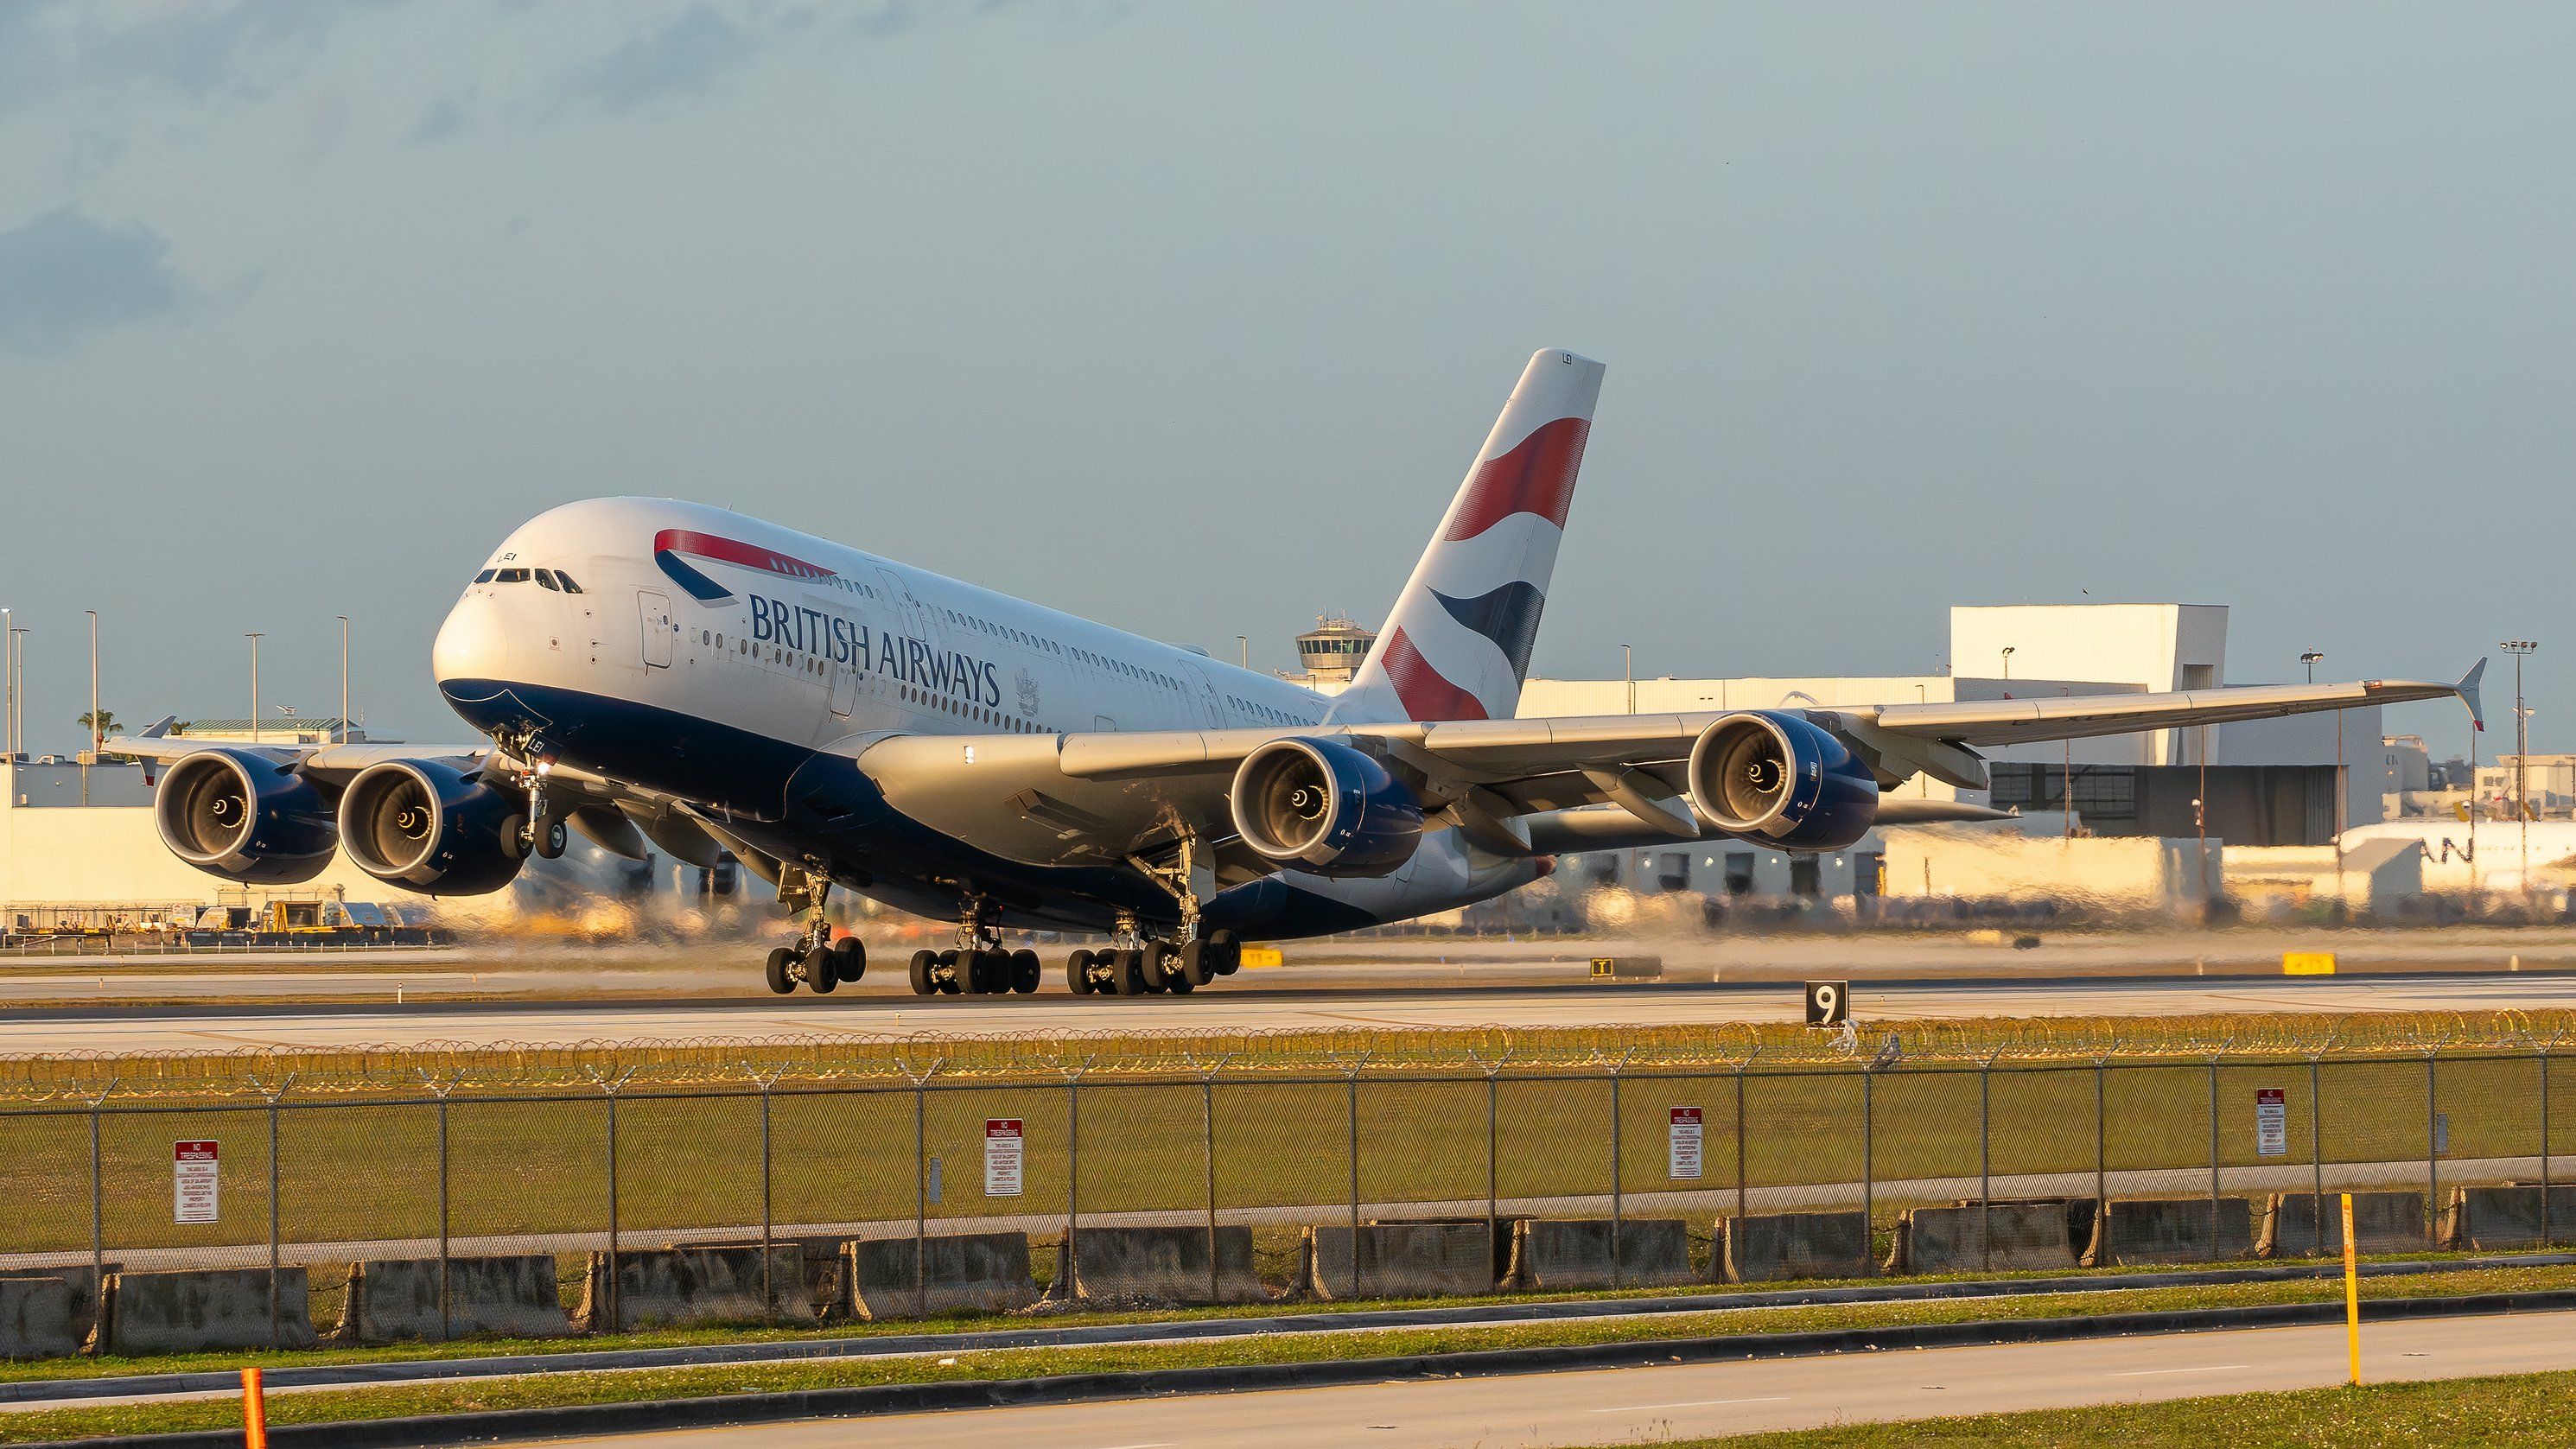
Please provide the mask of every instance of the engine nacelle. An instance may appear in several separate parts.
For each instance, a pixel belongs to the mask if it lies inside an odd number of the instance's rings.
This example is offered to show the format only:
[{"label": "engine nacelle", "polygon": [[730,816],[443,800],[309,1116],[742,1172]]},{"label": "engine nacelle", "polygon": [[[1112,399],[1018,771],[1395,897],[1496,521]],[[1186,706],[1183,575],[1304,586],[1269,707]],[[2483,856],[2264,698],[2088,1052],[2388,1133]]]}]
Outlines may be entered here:
[{"label": "engine nacelle", "polygon": [[295,884],[311,879],[328,867],[338,841],[330,803],[312,782],[258,753],[211,748],[181,756],[165,772],[155,794],[154,815],[161,838],[176,857],[201,869],[246,884]]},{"label": "engine nacelle", "polygon": [[1330,740],[1289,738],[1267,742],[1244,758],[1230,790],[1231,814],[1238,834],[1252,850],[1283,866],[1335,877],[1378,877],[1397,871],[1412,858],[1424,828],[1420,802],[1376,760],[1351,746]]},{"label": "engine nacelle", "polygon": [[1796,714],[1779,710],[1732,714],[1711,724],[1694,744],[1688,762],[1687,779],[1693,804],[1703,819],[1716,828],[1785,849],[1832,851],[1859,841],[1876,820],[1879,790],[1875,777],[1840,740]]},{"label": "engine nacelle", "polygon": [[374,878],[434,895],[486,894],[510,884],[524,864],[525,848],[520,836],[526,820],[524,797],[494,788],[440,761],[403,760],[382,762],[361,772],[345,791],[340,806],[340,832],[351,860]]}]

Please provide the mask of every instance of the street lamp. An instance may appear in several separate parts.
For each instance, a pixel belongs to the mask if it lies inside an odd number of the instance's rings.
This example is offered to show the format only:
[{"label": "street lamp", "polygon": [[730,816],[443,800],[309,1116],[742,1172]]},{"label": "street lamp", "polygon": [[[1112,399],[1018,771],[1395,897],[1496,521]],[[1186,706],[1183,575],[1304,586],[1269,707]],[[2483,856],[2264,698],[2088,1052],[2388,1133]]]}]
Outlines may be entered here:
[{"label": "street lamp", "polygon": [[2002,680],[2010,681],[2010,664],[2011,656],[2016,652],[2014,646],[2005,646],[2001,649],[2002,663]]},{"label": "street lamp", "polygon": [[341,743],[348,742],[350,727],[350,646],[351,624],[348,615],[336,616],[341,624],[341,680],[338,738]]},{"label": "street lamp", "polygon": [[259,694],[259,641],[264,635],[260,632],[245,632],[250,642],[250,708],[249,715],[251,743],[257,745],[259,738],[260,717]]},{"label": "street lamp", "polygon": [[2326,657],[2322,651],[2311,650],[2300,653],[2299,660],[2306,668],[2306,682],[2312,685],[2315,681],[2315,666]]},{"label": "street lamp", "polygon": [[1631,645],[1622,643],[1621,647],[1623,655],[1623,675],[1626,691],[1626,712],[1630,715],[1636,714],[1636,703],[1635,680],[1633,670],[1633,650]]},{"label": "street lamp", "polygon": [[2529,808],[2527,790],[2528,714],[2524,706],[2523,685],[2523,659],[2538,648],[2536,641],[2516,639],[2501,642],[2500,647],[2515,657],[2515,711],[2517,728],[2515,774],[2515,805],[2520,826],[2522,888],[2527,900],[2532,890],[2529,867]]}]

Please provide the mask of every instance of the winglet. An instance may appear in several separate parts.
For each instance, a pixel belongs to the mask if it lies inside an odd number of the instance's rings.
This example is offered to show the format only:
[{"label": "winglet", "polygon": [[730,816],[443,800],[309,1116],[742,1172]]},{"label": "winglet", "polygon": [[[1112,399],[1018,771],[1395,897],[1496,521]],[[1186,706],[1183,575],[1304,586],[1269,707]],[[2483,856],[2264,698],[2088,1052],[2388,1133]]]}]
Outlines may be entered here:
[{"label": "winglet", "polygon": [[136,738],[155,739],[167,737],[177,722],[176,715],[166,715],[142,731]]},{"label": "winglet", "polygon": [[2454,687],[2456,692],[2466,705],[2471,715],[2476,731],[2483,732],[2485,725],[2480,695],[2480,682],[2488,661],[2482,656]]}]

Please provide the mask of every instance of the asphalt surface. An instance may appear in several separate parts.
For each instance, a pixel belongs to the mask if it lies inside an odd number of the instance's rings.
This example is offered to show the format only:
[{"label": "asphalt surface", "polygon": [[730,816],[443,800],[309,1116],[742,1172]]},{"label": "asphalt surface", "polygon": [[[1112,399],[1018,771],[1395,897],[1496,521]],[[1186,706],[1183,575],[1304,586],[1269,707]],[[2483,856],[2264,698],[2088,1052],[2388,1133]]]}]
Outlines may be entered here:
[{"label": "asphalt surface", "polygon": [[[1145,1028],[1156,1034],[1441,1027],[1679,1025],[1801,1020],[1803,997],[1795,984],[1635,983],[1458,989],[1399,985],[1353,990],[1268,989],[1267,972],[1247,972],[1189,997],[1075,998],[1057,988],[1029,997],[768,996],[742,1000],[373,1003],[80,1005],[16,1010],[0,1020],[0,1055],[122,1054],[257,1048],[331,1048],[410,1043],[479,1046],[980,1034],[1100,1033]],[[2150,1016],[2197,1013],[2530,1010],[2576,1006],[2576,976],[2448,974],[2380,977],[2103,979],[1855,984],[1853,1009],[1860,1020],[2076,1015]]]},{"label": "asphalt surface", "polygon": [[[2346,1376],[2344,1331],[2335,1326],[2208,1332],[2076,1342],[1384,1384],[981,1410],[557,1440],[630,1449],[817,1449],[896,1443],[914,1449],[1293,1449],[1362,1443],[1376,1449],[1510,1449],[1621,1444],[1877,1421],[2162,1400],[2332,1385]],[[2373,1323],[2364,1331],[2364,1381],[2420,1380],[2576,1368],[2576,1313]]]}]

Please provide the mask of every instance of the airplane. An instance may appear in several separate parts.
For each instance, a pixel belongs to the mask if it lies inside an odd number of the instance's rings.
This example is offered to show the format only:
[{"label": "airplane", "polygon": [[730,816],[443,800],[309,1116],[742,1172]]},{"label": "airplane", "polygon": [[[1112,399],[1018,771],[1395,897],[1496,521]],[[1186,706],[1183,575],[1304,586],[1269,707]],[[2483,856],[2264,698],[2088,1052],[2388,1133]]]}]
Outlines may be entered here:
[{"label": "airplane", "polygon": [[1109,948],[1071,950],[1064,977],[1075,994],[1187,993],[1235,971],[1244,942],[1313,936],[1415,918],[1500,896],[1548,874],[1558,853],[1724,838],[1813,853],[1845,849],[1875,825],[2001,818],[1967,801],[1887,798],[1917,773],[1969,791],[1989,785],[1979,748],[2455,696],[2472,708],[2483,661],[2457,684],[2376,681],[2017,700],[1553,718],[1515,716],[1604,375],[1602,363],[1554,348],[1533,354],[1348,690],[1335,696],[785,527],[698,503],[624,496],[569,503],[538,515],[503,538],[438,629],[431,658],[436,687],[484,743],[453,751],[348,743],[279,747],[186,741],[161,724],[108,750],[167,762],[154,807],[161,838],[180,859],[238,883],[309,880],[341,849],[372,877],[432,896],[493,892],[578,832],[612,853],[716,866],[729,855],[772,883],[803,932],[764,962],[772,991],[825,993],[865,972],[864,944],[832,937],[824,906],[835,888],[957,926],[957,949],[913,954],[908,981],[917,995],[1035,991],[1043,970],[1034,952],[1002,948],[1011,928],[1107,935]]}]

